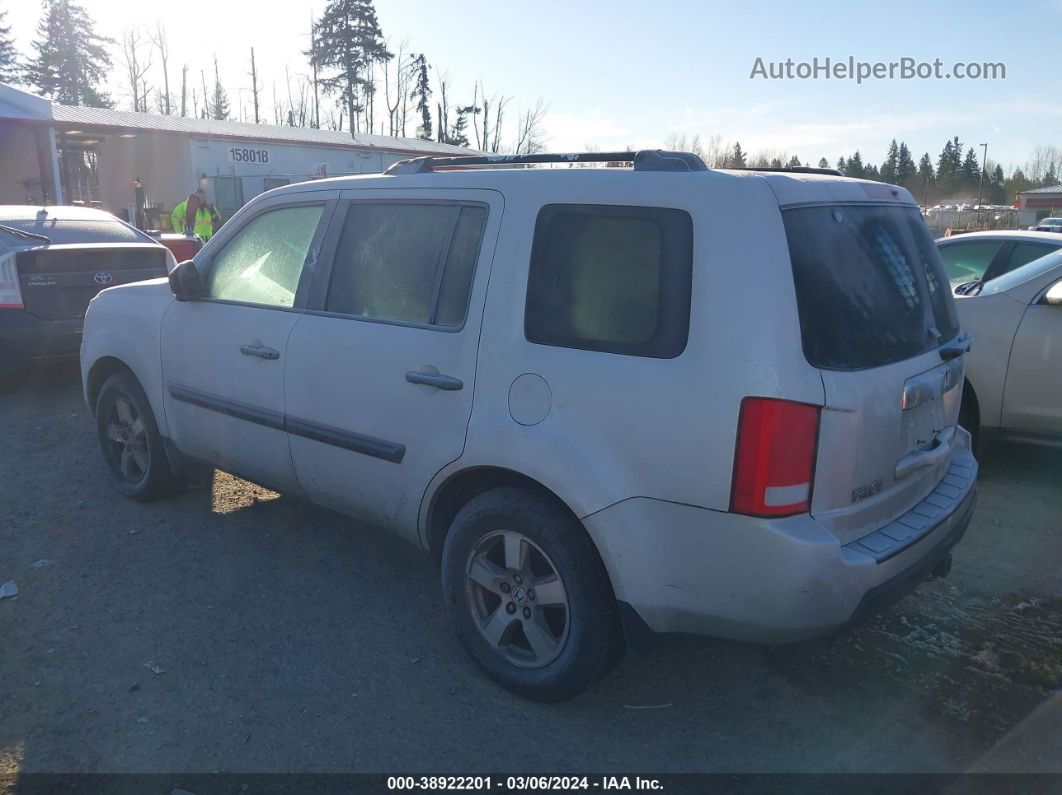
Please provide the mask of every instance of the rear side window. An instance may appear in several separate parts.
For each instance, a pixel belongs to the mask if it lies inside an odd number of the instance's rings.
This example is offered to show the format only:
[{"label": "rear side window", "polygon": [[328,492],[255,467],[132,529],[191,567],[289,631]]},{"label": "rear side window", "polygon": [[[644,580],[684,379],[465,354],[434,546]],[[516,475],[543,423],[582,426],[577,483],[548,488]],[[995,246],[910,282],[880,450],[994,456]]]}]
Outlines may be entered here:
[{"label": "rear side window", "polygon": [[1000,272],[1000,274],[1008,272],[1024,265],[1032,261],[1057,251],[1059,247],[1036,243],[1019,242],[1015,244],[1008,258],[1004,268]]},{"label": "rear side window", "polygon": [[940,255],[948,281],[952,284],[961,284],[981,279],[995,256],[1000,246],[1000,241],[972,241],[963,243],[953,243],[940,246]]},{"label": "rear side window", "polygon": [[334,263],[324,309],[329,312],[404,323],[458,327],[464,323],[475,266],[479,255],[487,213],[484,206],[437,203],[357,203],[349,208]]},{"label": "rear side window", "polygon": [[959,333],[952,295],[935,245],[918,211],[911,207],[856,205],[792,208],[783,212],[796,290],[804,353],[809,362],[819,368],[847,370],[880,366],[916,356],[936,348]]},{"label": "rear side window", "polygon": [[692,220],[687,212],[674,209],[596,205],[548,205],[541,210],[536,225],[525,310],[525,333],[527,340],[540,344],[657,358],[674,358],[684,351],[688,338],[692,274]]}]

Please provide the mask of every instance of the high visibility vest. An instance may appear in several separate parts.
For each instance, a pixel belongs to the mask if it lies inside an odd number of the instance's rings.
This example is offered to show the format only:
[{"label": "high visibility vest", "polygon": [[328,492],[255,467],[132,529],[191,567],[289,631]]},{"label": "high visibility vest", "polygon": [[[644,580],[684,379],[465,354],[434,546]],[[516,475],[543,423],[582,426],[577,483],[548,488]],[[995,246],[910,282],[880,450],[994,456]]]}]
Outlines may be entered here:
[{"label": "high visibility vest", "polygon": [[[200,207],[197,211],[194,226],[194,233],[207,242],[213,234],[213,225],[210,212],[204,207]],[[187,207],[187,199],[178,204],[171,213],[171,224],[175,233],[183,233],[185,228],[185,219]]]}]

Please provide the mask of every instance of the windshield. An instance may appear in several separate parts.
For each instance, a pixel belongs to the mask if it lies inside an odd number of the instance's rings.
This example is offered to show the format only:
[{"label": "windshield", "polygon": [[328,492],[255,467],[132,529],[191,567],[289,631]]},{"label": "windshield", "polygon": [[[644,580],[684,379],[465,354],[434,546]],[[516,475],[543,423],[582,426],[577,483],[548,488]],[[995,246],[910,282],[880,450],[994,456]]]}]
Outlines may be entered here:
[{"label": "windshield", "polygon": [[1028,263],[1007,273],[986,282],[984,287],[980,294],[985,295],[1003,292],[1038,277],[1052,269],[1062,267],[1062,251],[1057,251]]},{"label": "windshield", "polygon": [[866,205],[800,207],[783,211],[797,296],[804,353],[810,363],[821,368],[846,370],[880,366],[928,352],[958,334],[958,325],[950,289],[936,247],[917,209],[911,207]]}]

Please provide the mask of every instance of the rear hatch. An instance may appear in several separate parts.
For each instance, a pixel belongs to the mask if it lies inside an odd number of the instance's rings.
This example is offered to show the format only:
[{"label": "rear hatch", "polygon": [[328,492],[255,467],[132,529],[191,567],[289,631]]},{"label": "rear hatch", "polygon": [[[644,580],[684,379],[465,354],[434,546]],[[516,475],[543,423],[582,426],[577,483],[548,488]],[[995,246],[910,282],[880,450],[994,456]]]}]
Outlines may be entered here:
[{"label": "rear hatch", "polygon": [[862,537],[902,515],[928,495],[946,475],[954,452],[966,343],[960,331],[952,297],[937,250],[918,210],[910,205],[857,203],[782,208],[796,287],[804,355],[821,374],[826,399],[822,412],[811,513],[845,542]]},{"label": "rear hatch", "polygon": [[16,252],[16,263],[25,311],[43,320],[73,319],[83,317],[90,301],[100,290],[113,286],[167,275],[167,248],[151,243],[100,244],[64,244],[36,247]]}]

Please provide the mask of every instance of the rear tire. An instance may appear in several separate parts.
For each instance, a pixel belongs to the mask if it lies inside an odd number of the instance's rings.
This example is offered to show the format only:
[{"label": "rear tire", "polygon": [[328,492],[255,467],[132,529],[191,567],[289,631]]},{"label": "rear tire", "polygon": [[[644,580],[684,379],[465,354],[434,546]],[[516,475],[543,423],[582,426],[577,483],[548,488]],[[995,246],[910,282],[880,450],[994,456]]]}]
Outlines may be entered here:
[{"label": "rear tire", "polygon": [[457,513],[444,543],[442,577],[445,602],[457,635],[473,660],[492,680],[517,694],[536,701],[553,702],[569,699],[587,688],[621,654],[622,636],[614,594],[602,561],[582,525],[561,506],[544,495],[503,486],[475,497]]},{"label": "rear tire", "polygon": [[101,388],[96,405],[97,436],[101,452],[109,475],[116,488],[126,497],[140,501],[152,501],[174,494],[183,487],[183,481],[172,472],[150,404],[141,386],[130,372],[119,372],[110,376]]}]

